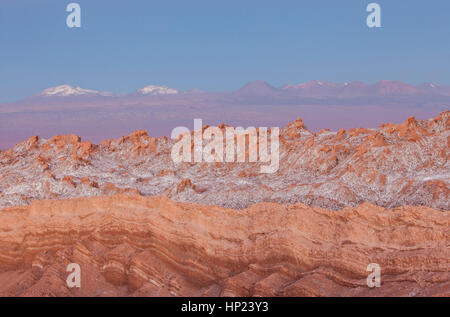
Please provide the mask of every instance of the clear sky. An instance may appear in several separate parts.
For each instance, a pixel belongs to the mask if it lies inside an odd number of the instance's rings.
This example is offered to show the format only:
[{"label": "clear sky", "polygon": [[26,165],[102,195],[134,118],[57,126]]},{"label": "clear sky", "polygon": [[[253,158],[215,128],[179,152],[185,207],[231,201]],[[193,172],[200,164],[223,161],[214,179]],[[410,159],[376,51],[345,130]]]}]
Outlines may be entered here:
[{"label": "clear sky", "polygon": [[[432,82],[450,85],[450,0],[377,0],[382,8],[382,28],[369,29],[366,25],[366,5],[373,1],[353,0],[311,0],[307,1],[261,0],[134,0],[130,1],[102,0],[0,0],[0,102],[15,101],[51,86],[66,84],[120,93],[133,91],[148,84],[160,84],[183,90],[194,88],[210,91],[233,90],[252,80],[264,80],[275,86],[317,79],[340,82],[359,80],[370,83],[383,79],[399,80],[414,84]],[[66,25],[66,5],[74,1],[81,5],[82,27],[70,29]]]}]

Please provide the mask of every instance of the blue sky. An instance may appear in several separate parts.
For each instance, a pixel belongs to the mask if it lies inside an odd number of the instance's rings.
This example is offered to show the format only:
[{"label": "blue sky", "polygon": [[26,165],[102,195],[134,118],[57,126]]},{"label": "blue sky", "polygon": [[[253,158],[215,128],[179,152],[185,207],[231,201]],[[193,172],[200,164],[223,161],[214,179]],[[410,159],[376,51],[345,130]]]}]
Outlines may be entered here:
[{"label": "blue sky", "polygon": [[[340,82],[360,80],[370,83],[383,79],[399,80],[414,84],[432,82],[450,85],[450,0],[397,0],[375,1],[382,6],[382,29],[369,29],[365,23],[368,14],[365,9],[371,1],[353,0],[275,1],[225,0],[168,0],[160,1],[144,0],[122,1],[100,0],[0,0],[0,103],[17,100],[51,86],[66,84],[115,92],[130,92],[149,84],[159,84],[181,89],[197,88],[209,91],[235,90],[250,80],[264,80],[275,86],[317,79]],[[70,30],[65,23],[68,13],[64,10],[70,2],[80,3],[82,11],[82,28]]]}]

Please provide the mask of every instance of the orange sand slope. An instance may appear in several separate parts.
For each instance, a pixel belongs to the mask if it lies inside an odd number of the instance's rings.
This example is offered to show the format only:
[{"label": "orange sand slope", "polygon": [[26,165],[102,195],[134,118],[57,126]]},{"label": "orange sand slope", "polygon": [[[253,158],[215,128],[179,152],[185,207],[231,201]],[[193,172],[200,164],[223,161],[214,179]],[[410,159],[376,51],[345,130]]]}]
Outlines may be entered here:
[{"label": "orange sand slope", "polygon": [[[449,213],[426,207],[401,207],[389,210],[366,203],[356,207],[347,207],[339,211],[330,211],[301,204],[287,205],[272,203],[259,203],[240,210],[173,201],[166,197],[158,197],[120,194],[109,197],[98,197],[35,201],[28,206],[4,208],[0,213],[0,296],[231,296],[450,296],[450,228]],[[81,288],[68,288],[66,266],[70,263],[78,263],[81,267]],[[369,288],[366,284],[368,263],[378,263],[381,268],[381,288]]]}]

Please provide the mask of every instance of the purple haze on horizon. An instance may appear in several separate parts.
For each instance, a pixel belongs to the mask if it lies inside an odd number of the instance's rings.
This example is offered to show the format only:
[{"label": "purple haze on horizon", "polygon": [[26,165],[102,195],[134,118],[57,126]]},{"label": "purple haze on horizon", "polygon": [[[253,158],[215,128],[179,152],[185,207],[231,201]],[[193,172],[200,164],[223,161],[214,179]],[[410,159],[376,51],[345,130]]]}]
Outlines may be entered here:
[{"label": "purple haze on horizon", "polygon": [[[174,127],[183,126],[193,130],[193,118],[203,118],[203,124],[217,125],[223,122],[230,125],[248,127],[277,126],[282,127],[300,117],[311,131],[326,129],[334,130],[364,127],[373,128],[385,123],[399,123],[411,116],[421,119],[431,118],[450,108],[450,87],[431,84],[415,86],[395,81],[383,81],[369,86],[361,82],[343,83],[330,83],[322,81],[314,81],[297,85],[287,85],[276,89],[263,81],[247,83],[239,91],[225,92],[209,92],[193,91],[159,95],[144,95],[136,92],[126,95],[111,95],[98,92],[89,92],[79,95],[60,96],[56,95],[49,96],[35,95],[18,102],[0,104],[0,149],[5,150],[34,135],[46,138],[60,134],[77,134],[84,140],[98,143],[106,139],[117,138],[129,134],[138,129],[148,130],[151,136],[169,136]],[[65,87],[69,92],[73,93],[73,89]]]}]

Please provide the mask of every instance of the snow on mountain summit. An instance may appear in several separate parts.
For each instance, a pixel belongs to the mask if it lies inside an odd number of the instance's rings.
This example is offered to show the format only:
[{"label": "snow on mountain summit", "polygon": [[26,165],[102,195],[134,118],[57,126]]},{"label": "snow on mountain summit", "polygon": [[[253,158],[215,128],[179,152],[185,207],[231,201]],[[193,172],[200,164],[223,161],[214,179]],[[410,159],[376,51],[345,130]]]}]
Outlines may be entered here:
[{"label": "snow on mountain summit", "polygon": [[150,85],[148,85],[138,90],[137,92],[142,95],[169,95],[178,94],[179,92],[178,90],[164,86]]},{"label": "snow on mountain summit", "polygon": [[40,96],[44,96],[46,97],[51,96],[55,96],[64,97],[69,96],[92,95],[107,96],[112,95],[111,93],[94,90],[79,88],[81,87],[73,87],[69,85],[59,85],[61,86],[51,87],[46,89],[37,95]]}]

